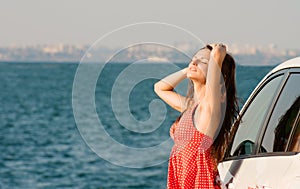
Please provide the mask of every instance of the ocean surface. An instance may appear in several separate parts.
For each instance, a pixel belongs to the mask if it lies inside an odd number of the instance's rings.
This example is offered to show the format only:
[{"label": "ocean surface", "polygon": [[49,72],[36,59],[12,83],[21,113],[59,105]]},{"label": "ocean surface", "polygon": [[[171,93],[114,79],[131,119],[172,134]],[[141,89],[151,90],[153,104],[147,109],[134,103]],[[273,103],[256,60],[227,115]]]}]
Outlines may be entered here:
[{"label": "ocean surface", "polygon": [[[167,64],[139,64],[125,72],[129,64],[111,63],[102,67],[91,65],[81,77],[77,69],[80,65],[76,63],[0,63],[0,189],[29,188],[83,188],[108,189],[143,188],[158,189],[166,187],[167,173],[167,160],[170,144],[159,148],[160,144],[169,139],[169,127],[179,114],[167,106],[152,100],[158,98],[153,91],[153,83],[163,76],[173,72],[175,68],[169,69]],[[274,66],[257,67],[245,66],[237,66],[236,76],[238,92],[242,105],[258,83]],[[97,124],[92,121],[96,116],[105,130],[97,131]],[[94,102],[97,116],[93,115],[93,111],[88,107],[90,102]],[[88,81],[97,76],[95,85]],[[81,101],[76,101],[77,96],[83,96]],[[97,75],[97,70],[102,69],[101,75]],[[137,153],[136,149],[148,149]],[[116,149],[114,144],[119,144],[120,149]],[[108,144],[106,137],[113,140]],[[75,79],[87,80],[81,83]],[[181,63],[178,67],[184,67]]]}]

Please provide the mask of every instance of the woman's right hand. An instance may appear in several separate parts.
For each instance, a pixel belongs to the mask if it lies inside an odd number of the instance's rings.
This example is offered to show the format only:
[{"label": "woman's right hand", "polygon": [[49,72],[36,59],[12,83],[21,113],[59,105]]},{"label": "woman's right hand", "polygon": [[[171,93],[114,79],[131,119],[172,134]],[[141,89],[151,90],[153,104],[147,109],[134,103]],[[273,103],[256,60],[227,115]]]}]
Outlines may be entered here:
[{"label": "woman's right hand", "polygon": [[182,70],[183,74],[186,76],[187,75],[188,67],[187,67],[183,69]]}]

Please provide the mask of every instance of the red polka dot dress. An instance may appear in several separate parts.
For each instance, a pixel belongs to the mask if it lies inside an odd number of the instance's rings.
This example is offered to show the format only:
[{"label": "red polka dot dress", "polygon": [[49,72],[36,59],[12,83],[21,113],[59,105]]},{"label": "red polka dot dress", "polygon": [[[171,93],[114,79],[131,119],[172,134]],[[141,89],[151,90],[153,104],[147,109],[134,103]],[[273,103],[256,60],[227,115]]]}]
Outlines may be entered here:
[{"label": "red polka dot dress", "polygon": [[211,156],[211,146],[213,142],[212,138],[198,131],[194,125],[192,117],[196,107],[195,105],[194,107],[189,109],[185,112],[183,114],[179,121],[175,122],[172,126],[170,130],[170,135],[174,141],[174,145],[169,159],[168,176],[167,189],[218,189],[220,188],[216,181],[218,175],[218,171],[214,160]]}]

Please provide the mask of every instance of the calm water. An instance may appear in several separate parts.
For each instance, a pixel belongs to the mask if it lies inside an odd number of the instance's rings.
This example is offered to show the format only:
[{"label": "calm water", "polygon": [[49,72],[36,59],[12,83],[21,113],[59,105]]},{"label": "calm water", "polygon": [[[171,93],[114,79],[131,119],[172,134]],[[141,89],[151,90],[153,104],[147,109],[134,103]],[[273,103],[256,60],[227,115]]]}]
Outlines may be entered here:
[{"label": "calm water", "polygon": [[[81,136],[75,122],[72,106],[72,86],[78,64],[56,63],[0,63],[0,152],[0,188],[98,188],[111,188],[115,189],[124,188],[166,188],[167,162],[149,167],[136,169],[115,165],[101,158],[89,148]],[[112,87],[118,75],[128,65],[124,64],[110,64],[100,76],[101,80],[97,82],[95,102],[98,114],[108,134],[118,142],[136,148],[142,148],[156,145],[168,139],[168,128],[178,114],[167,106],[167,117],[156,131],[148,133],[132,132],[124,128],[115,117],[111,104]],[[150,101],[157,97],[153,91],[153,83],[158,79],[152,78],[134,84],[127,99],[130,107],[130,113],[138,120],[147,120],[151,115],[148,108]],[[237,66],[237,84],[239,97],[245,100],[256,85],[268,71],[274,67],[251,67]],[[137,162],[154,155],[146,153],[136,158]],[[126,80],[122,80],[120,92],[126,92]],[[112,157],[126,160],[126,154],[119,157],[116,152]],[[121,117],[128,117],[120,112]],[[150,67],[143,67],[150,71]],[[131,163],[136,160],[131,158]]]}]

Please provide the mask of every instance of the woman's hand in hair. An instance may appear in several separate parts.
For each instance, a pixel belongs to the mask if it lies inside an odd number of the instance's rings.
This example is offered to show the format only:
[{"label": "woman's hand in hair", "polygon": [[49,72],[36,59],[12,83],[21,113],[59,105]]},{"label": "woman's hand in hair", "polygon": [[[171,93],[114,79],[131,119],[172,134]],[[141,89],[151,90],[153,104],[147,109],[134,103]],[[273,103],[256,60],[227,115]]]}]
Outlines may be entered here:
[{"label": "woman's hand in hair", "polygon": [[211,52],[210,58],[212,58],[215,62],[219,64],[221,68],[224,59],[226,55],[226,46],[222,44],[213,44],[211,45],[213,48]]}]

